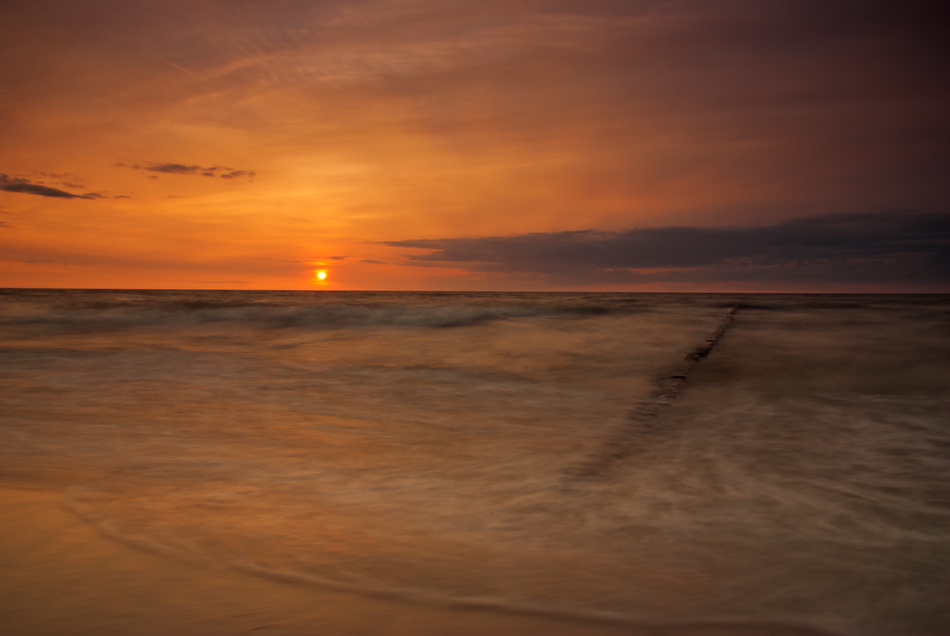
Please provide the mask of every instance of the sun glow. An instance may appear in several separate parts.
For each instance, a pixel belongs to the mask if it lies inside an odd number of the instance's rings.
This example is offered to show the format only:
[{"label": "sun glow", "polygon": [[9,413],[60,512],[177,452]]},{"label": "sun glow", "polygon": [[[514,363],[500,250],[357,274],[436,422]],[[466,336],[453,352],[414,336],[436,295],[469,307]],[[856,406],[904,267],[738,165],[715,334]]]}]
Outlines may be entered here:
[{"label": "sun glow", "polygon": [[325,281],[328,275],[326,271],[320,270],[314,271],[314,276],[315,282],[320,282]]}]

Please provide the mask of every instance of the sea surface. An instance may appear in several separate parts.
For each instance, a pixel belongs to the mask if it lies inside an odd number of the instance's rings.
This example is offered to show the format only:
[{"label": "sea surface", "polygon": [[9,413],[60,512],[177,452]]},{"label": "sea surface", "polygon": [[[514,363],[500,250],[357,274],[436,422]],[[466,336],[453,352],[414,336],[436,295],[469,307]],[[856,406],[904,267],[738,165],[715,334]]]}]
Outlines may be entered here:
[{"label": "sea surface", "polygon": [[260,574],[359,592],[637,623],[765,620],[815,626],[837,634],[946,635],[950,621],[950,304],[949,296],[575,293],[420,293],[72,290],[0,290],[0,459],[27,480],[58,466],[86,466],[90,477],[69,489],[63,504],[115,538],[177,558],[222,563]]}]

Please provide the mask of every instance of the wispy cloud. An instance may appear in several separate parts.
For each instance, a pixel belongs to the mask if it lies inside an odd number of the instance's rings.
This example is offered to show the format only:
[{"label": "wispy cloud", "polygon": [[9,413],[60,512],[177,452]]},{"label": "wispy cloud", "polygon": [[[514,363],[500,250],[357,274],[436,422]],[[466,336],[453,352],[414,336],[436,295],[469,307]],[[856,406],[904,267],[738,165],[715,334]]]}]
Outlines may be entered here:
[{"label": "wispy cloud", "polygon": [[918,211],[893,211],[881,213],[821,216],[750,228],[669,227],[636,229],[623,232],[581,231],[524,234],[515,236],[409,240],[384,242],[388,246],[432,250],[428,253],[407,256],[409,264],[459,268],[475,272],[534,274],[587,283],[610,282],[694,282],[764,280],[820,280],[840,282],[950,282],[950,214]]},{"label": "wispy cloud", "polygon": [[[232,170],[232,171],[218,175],[222,178],[227,179],[231,179],[246,176],[249,178],[252,178],[257,175],[254,171],[250,172],[243,170]],[[213,173],[205,173],[205,176],[213,176]]]},{"label": "wispy cloud", "polygon": [[143,165],[135,164],[128,165],[122,162],[114,164],[121,167],[127,167],[137,170],[176,175],[194,175],[210,177],[219,177],[228,180],[243,177],[251,179],[256,176],[256,171],[240,170],[224,166],[215,165],[206,167],[180,163],[156,163]]},{"label": "wispy cloud", "polygon": [[102,194],[93,192],[78,194],[47,186],[24,178],[16,177],[11,177],[6,174],[0,173],[0,190],[9,192],[22,193],[54,198],[71,199],[92,199],[103,198]]},{"label": "wispy cloud", "polygon": [[142,167],[136,165],[132,166],[133,168],[146,170],[155,172],[159,172],[173,174],[194,174],[199,171],[211,170],[195,165],[188,166],[176,163],[165,163]]}]

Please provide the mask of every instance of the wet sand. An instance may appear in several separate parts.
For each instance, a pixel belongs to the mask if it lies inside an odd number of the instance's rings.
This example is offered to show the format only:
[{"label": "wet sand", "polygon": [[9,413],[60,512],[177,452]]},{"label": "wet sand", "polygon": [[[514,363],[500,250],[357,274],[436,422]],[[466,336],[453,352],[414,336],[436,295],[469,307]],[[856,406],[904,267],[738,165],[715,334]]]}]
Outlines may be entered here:
[{"label": "wet sand", "polygon": [[[10,636],[151,635],[179,634],[185,636],[239,634],[261,631],[270,635],[354,635],[377,636],[493,635],[612,636],[616,635],[685,636],[801,636],[820,633],[804,628],[757,626],[692,625],[675,628],[611,624],[518,614],[490,609],[457,608],[376,598],[272,580],[220,566],[193,564],[142,551],[109,538],[61,506],[63,490],[52,483],[11,481],[0,485],[0,631]],[[66,471],[51,471],[46,482],[59,482]]]}]

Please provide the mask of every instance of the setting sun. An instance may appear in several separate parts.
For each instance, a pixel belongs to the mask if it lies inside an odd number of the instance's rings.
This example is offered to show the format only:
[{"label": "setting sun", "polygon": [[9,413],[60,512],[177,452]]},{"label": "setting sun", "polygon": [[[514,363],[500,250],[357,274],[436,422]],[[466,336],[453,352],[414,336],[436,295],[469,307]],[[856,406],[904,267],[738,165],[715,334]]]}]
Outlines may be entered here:
[{"label": "setting sun", "polygon": [[320,280],[322,280],[326,279],[327,275],[328,274],[324,271],[320,271],[316,272],[316,278]]}]

